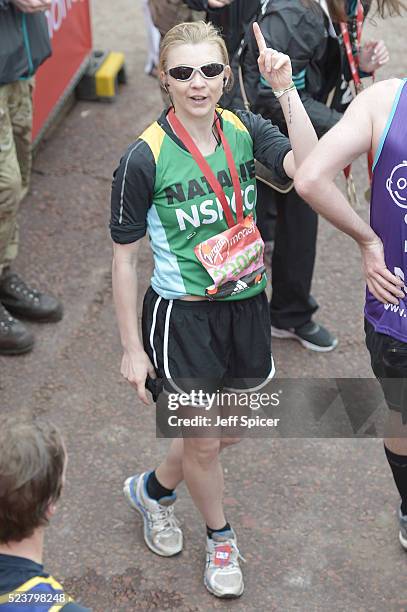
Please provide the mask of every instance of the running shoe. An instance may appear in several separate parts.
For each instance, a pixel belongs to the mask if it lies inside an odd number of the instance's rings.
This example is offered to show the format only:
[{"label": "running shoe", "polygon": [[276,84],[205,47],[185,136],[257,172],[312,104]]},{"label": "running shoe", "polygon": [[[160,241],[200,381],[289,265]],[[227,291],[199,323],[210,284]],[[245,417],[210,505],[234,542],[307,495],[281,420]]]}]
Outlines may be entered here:
[{"label": "running shoe", "polygon": [[290,338],[298,340],[304,348],[318,352],[328,352],[333,350],[338,344],[338,340],[324,327],[312,321],[310,321],[297,328],[284,329],[271,326],[271,336],[282,339],[286,338]]},{"label": "running shoe", "polygon": [[164,497],[157,501],[149,497],[146,488],[146,483],[150,472],[146,472],[141,474],[130,477],[125,481],[123,491],[125,496],[131,507],[135,509],[141,514],[144,524],[144,539],[147,546],[155,553],[161,556],[172,556],[181,552],[183,545],[183,536],[177,520],[174,514],[174,503],[176,499],[176,494],[166,497]]},{"label": "running shoe", "polygon": [[402,547],[407,551],[407,515],[403,515],[401,514],[401,510],[399,507],[399,525],[400,523],[399,540],[400,542]]},{"label": "running shoe", "polygon": [[229,530],[221,533],[214,533],[211,538],[207,537],[207,558],[204,576],[204,583],[207,589],[214,595],[221,598],[234,598],[242,595],[244,588],[242,572],[239,565],[239,558],[244,560],[237,547],[236,536],[233,530]]}]

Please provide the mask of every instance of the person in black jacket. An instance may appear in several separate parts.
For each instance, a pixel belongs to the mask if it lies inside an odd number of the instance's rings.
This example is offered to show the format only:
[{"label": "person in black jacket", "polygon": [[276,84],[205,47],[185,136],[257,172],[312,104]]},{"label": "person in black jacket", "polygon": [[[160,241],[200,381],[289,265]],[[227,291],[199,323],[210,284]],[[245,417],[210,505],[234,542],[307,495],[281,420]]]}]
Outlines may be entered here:
[{"label": "person in black jacket", "polygon": [[43,11],[51,7],[51,0],[0,0],[0,273],[0,354],[6,355],[23,353],[31,350],[35,340],[32,334],[20,321],[14,319],[12,315],[40,322],[61,320],[63,307],[55,297],[31,289],[10,267],[17,255],[18,247],[18,236],[17,213],[20,202],[27,192],[31,172],[32,78],[38,68],[51,53],[47,24]]},{"label": "person in black jacket", "polygon": [[[274,0],[264,3],[259,21],[266,40],[278,50],[289,55],[293,63],[293,80],[318,135],[322,135],[338,122],[353,96],[349,83],[351,76],[347,59],[341,42],[339,24],[334,25],[331,18],[340,19],[342,9],[343,18],[349,17],[349,29],[355,47],[355,12],[358,5],[356,0],[319,2],[315,0]],[[259,182],[259,200],[262,204],[263,212],[259,219],[259,226],[263,234],[263,239],[267,239],[264,217],[265,206],[270,207],[273,199],[277,207],[277,218],[274,251],[272,261],[272,296],[270,308],[273,335],[282,338],[296,338],[306,348],[318,351],[329,351],[335,348],[337,341],[326,329],[311,320],[318,306],[310,292],[314,265],[317,230],[317,216],[297,194],[294,189],[285,195],[274,191]],[[257,50],[249,27],[246,39],[247,46],[243,59],[244,82],[252,110],[271,120],[286,134],[287,128],[273,93],[261,80],[257,66]],[[368,43],[360,50],[359,67],[363,75],[375,71],[388,60],[388,53],[382,41]],[[379,0],[378,5],[382,11],[386,4],[397,13],[399,2]],[[326,105],[329,95],[333,89],[335,93],[330,108]],[[365,16],[369,9],[371,2],[363,2]]]},{"label": "person in black jacket", "polygon": [[230,57],[232,57],[237,50],[243,36],[246,31],[248,26],[258,12],[261,5],[261,0],[184,0],[184,3],[188,5],[191,9],[207,11],[207,19],[220,29],[225,40]]},{"label": "person in black jacket", "polygon": [[208,19],[214,23],[221,31],[226,43],[230,57],[235,54],[244,35],[248,27],[258,12],[261,4],[260,0],[235,0],[221,11],[208,11]]},{"label": "person in black jacket", "polygon": [[[206,20],[212,22],[221,32],[226,44],[230,58],[235,53],[245,32],[247,27],[259,9],[260,4],[260,0],[177,0],[173,0],[171,4],[173,12],[177,4],[184,5],[193,11],[201,12],[200,16],[198,12],[197,18],[206,18]],[[164,35],[168,29],[168,24],[165,29],[161,28],[161,34]],[[147,4],[149,0],[144,0]],[[161,4],[164,8],[165,3]]]}]

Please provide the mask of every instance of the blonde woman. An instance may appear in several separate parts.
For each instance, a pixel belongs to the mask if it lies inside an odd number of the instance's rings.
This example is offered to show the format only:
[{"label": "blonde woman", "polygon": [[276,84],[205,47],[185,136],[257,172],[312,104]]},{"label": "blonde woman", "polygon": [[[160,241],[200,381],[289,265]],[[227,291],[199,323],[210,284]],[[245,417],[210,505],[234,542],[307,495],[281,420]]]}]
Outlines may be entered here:
[{"label": "blonde woman", "polygon": [[[316,135],[293,84],[290,58],[267,48],[258,25],[254,26],[260,51],[259,68],[279,99],[289,127],[289,140],[270,122],[248,112],[234,113],[217,108],[217,104],[231,77],[227,51],[221,36],[211,24],[197,22],[175,26],[162,41],[159,67],[162,86],[168,91],[172,104],[128,149],[115,172],[112,190],[111,234],[114,243],[113,274],[113,291],[123,351],[121,373],[136,390],[141,401],[148,405],[146,386],[164,379],[164,388],[157,403],[157,411],[166,394],[182,390],[185,380],[196,381],[195,389],[208,391],[245,388],[244,379],[253,379],[264,385],[275,372],[271,349],[269,311],[264,290],[266,283],[263,262],[263,245],[255,224],[256,187],[254,169],[254,157],[267,165],[281,183],[288,180],[316,143]],[[217,597],[239,597],[244,589],[236,534],[225,515],[222,502],[223,473],[218,453],[237,439],[223,438],[220,430],[216,437],[186,437],[174,440],[166,457],[154,470],[135,475],[126,480],[124,491],[129,502],[143,517],[145,543],[157,555],[171,556],[181,552],[183,545],[182,532],[174,515],[175,488],[183,479],[207,528],[207,559],[203,583]],[[154,271],[150,287],[144,297],[141,340],[137,323],[137,257],[140,241],[148,231],[154,258]],[[222,268],[225,259],[236,272],[228,276]],[[224,244],[225,250],[210,249],[215,245]],[[234,267],[233,257],[240,262],[240,269]]]}]

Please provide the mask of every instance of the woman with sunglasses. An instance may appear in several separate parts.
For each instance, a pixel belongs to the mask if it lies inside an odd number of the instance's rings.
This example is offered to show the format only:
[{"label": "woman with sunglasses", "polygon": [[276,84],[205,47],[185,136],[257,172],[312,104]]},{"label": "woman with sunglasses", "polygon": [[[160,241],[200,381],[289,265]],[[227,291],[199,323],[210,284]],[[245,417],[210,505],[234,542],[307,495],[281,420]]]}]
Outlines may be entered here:
[{"label": "woman with sunglasses", "polygon": [[[111,234],[114,244],[113,289],[123,351],[121,374],[134,386],[141,401],[148,405],[146,383],[157,397],[157,417],[177,394],[188,391],[192,411],[197,415],[207,414],[205,399],[194,400],[192,392],[216,393],[224,390],[249,391],[267,383],[274,373],[270,339],[270,326],[263,258],[263,244],[255,224],[256,191],[254,157],[267,166],[281,183],[289,179],[316,143],[316,135],[293,84],[290,58],[267,48],[258,25],[253,25],[260,50],[259,68],[280,101],[289,129],[289,140],[270,122],[248,112],[231,113],[216,106],[231,77],[226,46],[213,25],[200,22],[178,25],[168,32],[161,45],[160,79],[173,104],[129,148],[115,172],[112,190]],[[237,597],[244,591],[235,532],[225,516],[222,503],[223,472],[218,455],[223,448],[237,441],[218,428],[205,437],[204,427],[188,430],[185,426],[183,438],[174,439],[166,457],[155,470],[128,477],[123,490],[129,502],[143,516],[145,543],[157,555],[172,556],[183,550],[182,532],[174,515],[175,488],[183,479],[207,526],[207,561],[203,581],[210,592],[219,597]],[[142,321],[143,339],[139,339],[137,320],[137,256],[140,240],[148,232],[154,257],[154,274],[144,299]]]}]

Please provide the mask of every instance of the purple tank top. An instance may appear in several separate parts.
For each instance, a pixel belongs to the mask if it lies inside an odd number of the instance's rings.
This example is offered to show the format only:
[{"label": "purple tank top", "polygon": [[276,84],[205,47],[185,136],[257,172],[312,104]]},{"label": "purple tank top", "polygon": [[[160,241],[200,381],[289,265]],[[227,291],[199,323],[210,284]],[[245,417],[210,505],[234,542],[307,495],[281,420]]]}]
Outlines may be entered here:
[{"label": "purple tank top", "polygon": [[[370,218],[371,227],[383,242],[386,266],[394,274],[402,278],[407,286],[407,80],[404,80],[398,91],[385,129],[378,148],[373,168],[373,173]],[[399,301],[399,306],[381,303],[366,289],[365,316],[377,332],[385,334],[407,343],[407,290],[405,286],[406,297]]]}]

